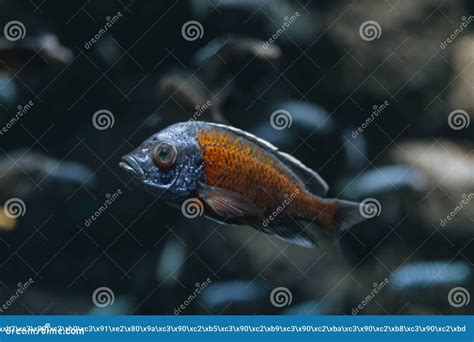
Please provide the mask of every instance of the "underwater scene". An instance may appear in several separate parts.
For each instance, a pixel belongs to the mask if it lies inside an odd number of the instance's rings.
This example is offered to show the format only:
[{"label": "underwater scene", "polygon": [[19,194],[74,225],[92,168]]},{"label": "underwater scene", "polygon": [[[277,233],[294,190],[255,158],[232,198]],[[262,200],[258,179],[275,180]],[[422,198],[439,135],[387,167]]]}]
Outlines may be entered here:
[{"label": "underwater scene", "polygon": [[467,0],[273,0],[49,1],[0,0],[0,315],[473,315],[474,275],[474,122],[474,2]]}]

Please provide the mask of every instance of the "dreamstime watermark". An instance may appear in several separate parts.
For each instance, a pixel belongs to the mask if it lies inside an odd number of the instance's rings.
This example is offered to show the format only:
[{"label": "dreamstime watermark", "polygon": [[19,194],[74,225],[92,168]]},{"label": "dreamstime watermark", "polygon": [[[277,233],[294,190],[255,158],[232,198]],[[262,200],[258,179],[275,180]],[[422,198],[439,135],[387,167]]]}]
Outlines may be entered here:
[{"label": "dreamstime watermark", "polygon": [[474,16],[470,15],[469,17],[463,16],[461,17],[461,21],[462,21],[458,28],[451,33],[451,34],[447,39],[440,43],[440,47],[443,51],[447,46],[456,40],[457,37],[462,34],[462,33],[474,20]]},{"label": "dreamstime watermark", "polygon": [[5,38],[10,41],[17,41],[26,37],[26,27],[21,21],[15,20],[9,22],[4,26],[4,30],[3,30]]},{"label": "dreamstime watermark", "polygon": [[283,307],[291,305],[293,298],[291,291],[288,288],[284,287],[277,287],[272,290],[270,294],[270,301],[272,305],[278,308],[283,308]]},{"label": "dreamstime watermark", "polygon": [[188,296],[186,300],[176,308],[173,310],[174,315],[179,315],[201,294],[203,290],[209,286],[212,282],[211,278],[207,278],[202,284],[200,283],[195,283],[195,288],[192,293],[192,294]]},{"label": "dreamstime watermark", "polygon": [[301,16],[297,10],[293,15],[284,17],[284,21],[280,28],[266,41],[263,44],[263,48],[266,49],[271,45],[274,44],[285,31]]},{"label": "dreamstime watermark", "polygon": [[14,294],[7,299],[4,304],[0,306],[0,313],[2,313],[8,309],[34,282],[33,278],[29,278],[25,283],[18,283],[17,285],[17,289]]},{"label": "dreamstime watermark", "polygon": [[382,207],[380,202],[377,199],[373,198],[365,198],[359,205],[359,211],[362,217],[367,218],[365,219],[370,219],[380,215],[382,211]]},{"label": "dreamstime watermark", "polygon": [[211,101],[207,100],[203,105],[196,105],[195,108],[193,115],[188,121],[195,121],[199,119],[204,113],[208,111],[212,104]]},{"label": "dreamstime watermark", "polygon": [[448,301],[451,306],[457,308],[459,308],[463,306],[467,306],[470,302],[470,294],[468,290],[466,288],[462,287],[455,287],[450,290],[448,294]]},{"label": "dreamstime watermark", "polygon": [[23,200],[19,198],[9,198],[5,203],[3,208],[4,210],[4,214],[8,217],[12,219],[15,219],[21,216],[24,216],[26,212],[26,206]]},{"label": "dreamstime watermark", "polygon": [[85,220],[84,224],[87,228],[88,227],[104,212],[120,197],[123,193],[121,189],[117,189],[113,194],[107,193],[106,195],[106,199],[103,204],[99,207],[95,213]]},{"label": "dreamstime watermark", "polygon": [[92,301],[94,305],[100,308],[106,307],[107,306],[113,305],[113,304],[115,300],[115,295],[112,289],[111,289],[107,287],[100,287],[96,289],[95,289],[92,295]]},{"label": "dreamstime watermark", "polygon": [[468,113],[466,111],[458,109],[451,112],[448,116],[448,124],[451,129],[456,130],[461,130],[466,128],[469,127],[470,123],[470,117]]},{"label": "dreamstime watermark", "polygon": [[84,46],[86,50],[89,50],[106,32],[116,23],[123,17],[123,15],[119,10],[116,14],[111,17],[109,16],[106,17],[106,21],[107,21],[104,25],[90,40],[86,42]]},{"label": "dreamstime watermark", "polygon": [[291,127],[292,123],[292,118],[291,114],[287,111],[282,109],[280,109],[273,112],[270,117],[270,123],[273,128],[277,130],[283,130],[288,128]]},{"label": "dreamstime watermark", "polygon": [[99,130],[105,130],[113,127],[115,123],[115,118],[112,112],[108,110],[104,109],[102,109],[95,112],[92,118],[92,122],[94,127]]},{"label": "dreamstime watermark", "polygon": [[20,120],[34,105],[34,102],[30,100],[29,102],[22,106],[22,105],[17,106],[17,111],[13,117],[0,129],[0,135],[3,135],[2,136]]},{"label": "dreamstime watermark", "polygon": [[183,38],[188,41],[195,41],[202,38],[204,33],[204,29],[202,25],[199,21],[194,20],[190,20],[183,24],[182,28],[181,29],[181,33]]},{"label": "dreamstime watermark", "polygon": [[356,307],[352,309],[352,315],[356,315],[367,305],[371,302],[380,291],[386,287],[389,283],[390,282],[388,278],[385,278],[382,282],[378,283],[374,282],[372,291],[364,298],[360,304]]},{"label": "dreamstime watermark", "polygon": [[188,198],[182,203],[181,208],[182,214],[187,218],[193,219],[203,215],[204,209],[203,203],[202,203],[200,199],[196,198]]},{"label": "dreamstime watermark", "polygon": [[385,109],[389,106],[389,103],[386,99],[382,104],[378,106],[376,105],[373,106],[373,110],[371,114],[357,129],[352,132],[352,138],[354,139],[366,129]]},{"label": "dreamstime watermark", "polygon": [[440,221],[440,225],[441,227],[445,227],[448,223],[448,221],[451,221],[466,205],[470,203],[470,202],[474,197],[474,193],[470,193],[468,194],[463,194],[461,195],[462,199],[459,203],[446,217],[441,219]]},{"label": "dreamstime watermark", "polygon": [[378,22],[371,20],[370,21],[366,21],[362,23],[359,29],[359,34],[362,39],[366,41],[373,41],[379,39],[382,33],[382,31],[381,27]]},{"label": "dreamstime watermark", "polygon": [[266,227],[282,212],[283,212],[294,199],[301,194],[300,190],[297,189],[289,195],[288,194],[284,194],[284,199],[280,205],[267,217],[264,219],[262,223],[264,227]]}]

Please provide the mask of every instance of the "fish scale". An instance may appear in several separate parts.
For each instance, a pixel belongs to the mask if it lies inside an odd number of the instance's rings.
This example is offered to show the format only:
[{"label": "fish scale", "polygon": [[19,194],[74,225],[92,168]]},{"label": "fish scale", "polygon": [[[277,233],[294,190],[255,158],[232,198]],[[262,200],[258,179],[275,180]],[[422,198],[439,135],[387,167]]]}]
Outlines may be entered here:
[{"label": "fish scale", "polygon": [[[288,176],[282,172],[271,158],[258,149],[236,137],[230,137],[218,131],[203,130],[197,137],[204,156],[204,174],[209,185],[220,187],[230,191],[240,193],[251,200],[267,214],[271,214],[285,199],[283,195],[297,192],[304,193],[304,189],[295,182],[291,183]],[[310,199],[304,194],[301,200],[296,199],[293,204],[288,206],[288,215],[304,208],[314,207],[305,203]],[[228,179],[218,176],[223,168],[229,168],[235,172]],[[295,210],[291,210],[293,206]]]}]

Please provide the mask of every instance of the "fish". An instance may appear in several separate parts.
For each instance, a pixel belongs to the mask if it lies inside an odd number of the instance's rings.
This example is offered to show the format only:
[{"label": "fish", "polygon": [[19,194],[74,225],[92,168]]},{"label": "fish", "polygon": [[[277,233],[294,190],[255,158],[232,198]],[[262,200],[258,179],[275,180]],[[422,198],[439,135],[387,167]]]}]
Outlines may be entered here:
[{"label": "fish", "polygon": [[189,121],[174,124],[149,137],[138,148],[123,156],[119,166],[125,171],[130,173],[147,188],[152,189],[164,200],[174,206],[185,206],[191,199],[198,202],[204,216],[220,223],[234,225],[248,225],[264,233],[271,234],[296,245],[315,248],[318,244],[315,234],[317,227],[337,236],[350,227],[365,220],[360,203],[324,198],[329,189],[325,181],[314,171],[289,154],[283,152],[268,142],[235,127],[202,121]]}]

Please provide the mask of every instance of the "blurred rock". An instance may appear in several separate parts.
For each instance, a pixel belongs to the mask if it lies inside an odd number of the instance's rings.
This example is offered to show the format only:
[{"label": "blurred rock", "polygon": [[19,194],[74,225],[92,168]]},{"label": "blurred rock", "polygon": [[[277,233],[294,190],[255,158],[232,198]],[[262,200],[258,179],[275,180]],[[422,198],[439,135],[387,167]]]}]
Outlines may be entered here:
[{"label": "blurred rock", "polygon": [[96,42],[98,43],[94,46],[97,52],[100,57],[107,65],[111,65],[119,59],[121,55],[121,52],[117,44],[110,37],[106,36]]},{"label": "blurred rock", "polygon": [[322,146],[322,141],[330,136],[334,136],[336,127],[334,121],[327,111],[315,104],[297,101],[288,100],[269,104],[265,110],[268,114],[268,119],[250,129],[250,132],[263,139],[268,141],[283,150],[291,151],[302,144],[302,139],[308,139],[313,147],[319,150]]},{"label": "blurred rock", "polygon": [[235,306],[244,306],[250,302],[261,300],[266,293],[265,289],[265,285],[261,280],[251,281],[243,281],[235,280],[233,281],[221,281],[210,284],[204,291],[199,298],[202,304],[210,310],[214,310],[220,307],[221,309],[229,305]]},{"label": "blurred rock", "polygon": [[[348,171],[349,158],[343,152],[346,146],[334,119],[326,110],[319,105],[302,101],[283,100],[268,103],[261,111],[265,114],[260,116],[254,115],[253,121],[258,123],[250,127],[248,131],[278,147],[282,151],[287,152],[318,172],[332,187],[333,181]],[[352,159],[360,161],[361,155],[351,155]]]},{"label": "blurred rock", "polygon": [[[414,125],[435,125],[433,118],[439,117],[439,113],[449,111],[445,103],[439,99],[448,85],[448,80],[452,72],[448,57],[438,53],[440,42],[444,41],[460,23],[454,18],[461,18],[465,11],[460,1],[440,2],[436,0],[415,1],[405,0],[394,2],[375,2],[368,0],[359,1],[355,3],[349,0],[336,2],[329,10],[327,19],[332,25],[328,32],[334,44],[341,50],[336,69],[340,75],[329,75],[334,78],[331,82],[341,88],[342,99],[347,99],[346,94],[352,98],[362,98],[369,97],[376,103],[387,100],[400,109],[395,117],[385,119],[397,128],[409,121]],[[420,32],[420,22],[423,28]],[[431,116],[420,115],[424,113]]]},{"label": "blurred rock", "polygon": [[[12,106],[17,99],[17,90],[13,79],[10,78],[7,73],[0,73],[0,109],[5,109],[4,105]],[[5,117],[6,119],[6,114],[2,114],[2,118]]]},{"label": "blurred rock", "polygon": [[[370,216],[372,219],[355,227],[358,239],[366,244],[376,244],[380,237],[381,232],[387,232],[389,226],[396,226],[411,211],[411,207],[418,197],[420,192],[424,190],[428,181],[426,175],[412,166],[404,165],[392,165],[388,166],[378,166],[363,173],[359,173],[356,178],[346,179],[337,186],[338,192],[341,198],[357,201],[365,201],[369,204],[373,205],[373,211]],[[376,234],[372,229],[377,229]]]},{"label": "blurred rock", "polygon": [[311,300],[302,303],[294,304],[290,307],[282,312],[282,315],[307,316],[316,315],[323,315],[324,313],[324,308],[320,306],[320,302],[316,300]]},{"label": "blurred rock", "polygon": [[[232,68],[232,64],[244,60],[246,61],[252,58],[256,58],[266,62],[270,62],[279,59],[282,53],[281,49],[276,45],[265,46],[264,42],[258,39],[232,36],[224,36],[213,40],[194,54],[192,60],[192,64],[198,69],[203,68],[203,75],[209,79],[216,80],[215,82],[208,82],[216,88],[216,84],[221,84],[216,77],[222,77],[221,73]],[[229,63],[231,65],[225,65]]]},{"label": "blurred rock", "polygon": [[211,0],[207,2],[202,2],[190,1],[189,4],[193,12],[198,16],[203,17],[207,15],[214,9],[224,9],[228,8],[245,10],[246,11],[255,10],[266,3],[264,0],[225,0],[219,1],[215,0]]},{"label": "blurred rock", "polygon": [[208,120],[221,123],[230,122],[225,113],[224,106],[234,87],[236,81],[242,72],[252,75],[251,70],[246,66],[255,59],[257,63],[269,63],[279,58],[281,53],[279,46],[273,45],[267,48],[263,48],[263,42],[257,39],[229,36],[225,36],[214,39],[195,53],[192,58],[193,71],[189,70],[177,70],[167,73],[161,78],[159,86],[161,96],[168,102],[172,98],[178,107],[166,109],[173,118],[185,118],[179,120]]},{"label": "blurred rock", "polygon": [[[311,43],[314,39],[324,28],[324,17],[316,8],[322,4],[316,3],[306,3],[303,8],[302,4],[293,2],[288,0],[276,0],[272,1],[256,0],[210,0],[207,2],[191,2],[191,10],[199,17],[204,18],[214,13],[216,13],[239,18],[241,15],[246,22],[255,16],[262,20],[263,26],[263,32],[258,32],[269,37],[276,34],[281,41],[291,44],[293,42],[300,44],[306,44]],[[281,34],[283,29],[286,34]],[[221,25],[226,25],[224,21]]]},{"label": "blurred rock", "polygon": [[423,289],[427,287],[434,287],[447,284],[458,285],[464,284],[468,281],[472,274],[472,270],[468,263],[460,261],[427,261],[423,262],[419,261],[405,265],[395,270],[390,278],[390,287],[397,291],[409,290],[417,287]]},{"label": "blurred rock", "polygon": [[391,165],[389,166],[380,166],[369,170],[359,175],[345,186],[343,192],[344,197],[352,199],[363,199],[369,197],[374,197],[381,194],[389,192],[397,192],[403,189],[408,189],[416,192],[420,191],[426,187],[427,180],[425,174],[412,166],[404,165]]},{"label": "blurred rock", "polygon": [[474,57],[474,34],[470,34],[464,37],[460,37],[454,42],[453,51],[453,63],[454,67],[453,84],[450,88],[449,99],[449,103],[452,109],[461,109],[465,111],[470,115],[471,121],[474,121],[474,97],[472,96],[474,91],[474,67],[473,63]]},{"label": "blurred rock", "polygon": [[186,255],[186,247],[184,243],[175,238],[171,237],[167,239],[167,241],[161,252],[158,263],[157,268],[157,281],[166,285],[172,285],[177,282],[181,279],[184,266],[183,265],[185,261]]},{"label": "blurred rock", "polygon": [[474,205],[470,202],[474,196],[474,185],[472,181],[474,173],[473,147],[468,143],[462,144],[444,140],[437,141],[412,141],[399,144],[399,148],[392,148],[388,154],[391,161],[398,163],[403,163],[423,173],[426,180],[425,185],[422,190],[420,198],[412,198],[412,204],[419,216],[419,219],[432,229],[442,229],[445,234],[459,234],[473,236],[472,222],[474,215]]},{"label": "blurred rock", "polygon": [[103,307],[93,306],[87,314],[90,315],[115,316],[113,315],[129,315],[135,307],[137,303],[131,298],[127,296],[120,296],[114,299],[112,305],[104,305]]},{"label": "blurred rock", "polygon": [[73,54],[71,50],[61,45],[56,35],[50,33],[46,33],[35,37],[27,37],[18,41],[12,41],[5,38],[0,40],[0,71],[13,71],[20,68],[26,67],[31,62],[34,67],[39,68],[51,64],[66,64],[72,60]]},{"label": "blurred rock", "polygon": [[343,130],[342,136],[343,135],[345,158],[347,161],[347,167],[352,171],[359,171],[367,164],[368,160],[368,151],[367,140],[363,134],[359,134],[354,139],[353,131],[350,127]]},{"label": "blurred rock", "polygon": [[28,198],[35,191],[42,189],[42,186],[56,184],[67,184],[82,185],[90,187],[94,186],[96,179],[90,170],[86,167],[78,163],[69,161],[60,161],[40,153],[27,150],[17,150],[19,151],[9,152],[0,160],[0,185],[1,201],[3,202],[13,197]]}]

